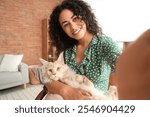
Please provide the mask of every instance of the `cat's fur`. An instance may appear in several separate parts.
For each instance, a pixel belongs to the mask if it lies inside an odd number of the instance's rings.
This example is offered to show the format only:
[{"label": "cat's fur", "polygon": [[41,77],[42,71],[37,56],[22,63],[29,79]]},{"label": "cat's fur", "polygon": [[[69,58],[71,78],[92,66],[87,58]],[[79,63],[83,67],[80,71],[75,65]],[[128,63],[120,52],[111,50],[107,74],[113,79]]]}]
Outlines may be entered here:
[{"label": "cat's fur", "polygon": [[[85,76],[77,74],[72,70],[65,64],[56,61],[54,62],[49,62],[42,59],[40,59],[41,63],[43,64],[42,69],[43,79],[44,83],[52,82],[58,80],[67,84],[75,88],[79,88],[87,91],[91,93],[92,94],[91,99],[115,99],[113,98],[114,96],[116,91],[116,87],[112,86],[109,91],[107,96],[102,93],[104,92],[99,92],[94,86],[92,82]],[[44,98],[47,99],[51,99],[58,100],[56,99],[62,100],[63,98],[63,97],[57,94],[49,94]]]}]

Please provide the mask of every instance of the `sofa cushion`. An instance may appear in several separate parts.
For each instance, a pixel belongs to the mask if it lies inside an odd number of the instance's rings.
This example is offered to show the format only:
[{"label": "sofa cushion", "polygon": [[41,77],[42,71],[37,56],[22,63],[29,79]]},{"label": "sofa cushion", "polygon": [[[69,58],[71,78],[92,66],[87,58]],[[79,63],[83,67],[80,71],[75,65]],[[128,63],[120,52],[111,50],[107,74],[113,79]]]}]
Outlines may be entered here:
[{"label": "sofa cushion", "polygon": [[17,81],[22,82],[22,77],[20,72],[0,72],[0,82],[1,80],[0,85],[2,85],[7,84],[15,82],[19,82]]},{"label": "sofa cushion", "polygon": [[23,57],[23,55],[17,55],[5,54],[1,62],[0,67],[0,71],[18,71],[18,66],[21,62]]}]

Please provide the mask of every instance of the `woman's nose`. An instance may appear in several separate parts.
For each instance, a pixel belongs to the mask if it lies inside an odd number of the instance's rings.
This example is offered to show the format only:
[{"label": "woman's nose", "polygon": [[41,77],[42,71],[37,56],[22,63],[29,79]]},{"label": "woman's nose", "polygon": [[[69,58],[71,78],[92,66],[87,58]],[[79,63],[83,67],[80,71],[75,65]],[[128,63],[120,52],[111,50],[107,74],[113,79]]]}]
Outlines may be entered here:
[{"label": "woman's nose", "polygon": [[76,24],[73,22],[71,22],[70,25],[71,30],[74,30],[72,31],[76,30]]}]

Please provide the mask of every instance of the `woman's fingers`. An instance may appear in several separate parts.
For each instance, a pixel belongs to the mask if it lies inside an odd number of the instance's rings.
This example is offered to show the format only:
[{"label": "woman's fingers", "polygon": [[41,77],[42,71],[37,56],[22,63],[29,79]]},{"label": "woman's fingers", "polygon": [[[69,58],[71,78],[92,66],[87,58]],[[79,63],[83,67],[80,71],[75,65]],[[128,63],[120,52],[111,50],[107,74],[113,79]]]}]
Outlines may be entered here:
[{"label": "woman's fingers", "polygon": [[90,93],[86,91],[81,91],[82,95],[87,96],[91,96],[91,93]]}]

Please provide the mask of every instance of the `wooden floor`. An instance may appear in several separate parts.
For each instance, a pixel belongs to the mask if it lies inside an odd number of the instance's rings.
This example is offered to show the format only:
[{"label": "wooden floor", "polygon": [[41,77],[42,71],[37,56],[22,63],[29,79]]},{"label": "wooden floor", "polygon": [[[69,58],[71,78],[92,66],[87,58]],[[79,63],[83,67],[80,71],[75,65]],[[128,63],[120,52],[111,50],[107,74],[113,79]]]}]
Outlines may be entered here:
[{"label": "wooden floor", "polygon": [[44,85],[33,85],[27,84],[27,88],[25,89],[24,89],[20,86],[15,87],[3,90],[0,90],[0,100],[34,100],[38,93],[42,90],[43,86]]}]

